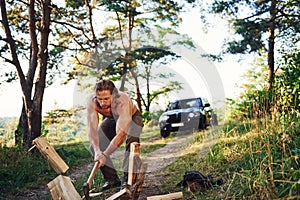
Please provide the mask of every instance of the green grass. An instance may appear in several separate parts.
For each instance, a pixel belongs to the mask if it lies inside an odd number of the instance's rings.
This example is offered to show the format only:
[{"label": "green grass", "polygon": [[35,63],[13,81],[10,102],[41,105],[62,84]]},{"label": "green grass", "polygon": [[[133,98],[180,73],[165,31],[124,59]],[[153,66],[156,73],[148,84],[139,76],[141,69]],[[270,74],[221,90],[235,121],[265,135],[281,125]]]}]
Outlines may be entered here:
[{"label": "green grass", "polygon": [[40,154],[36,153],[32,154],[33,153],[27,154],[22,149],[8,148],[1,148],[0,156],[1,154],[0,161],[1,165],[0,170],[0,193],[3,194],[7,192],[17,193],[26,187],[32,188],[36,188],[45,180],[47,176],[55,176],[50,166],[46,163],[44,159]]},{"label": "green grass", "polygon": [[[0,193],[3,194],[7,193],[14,194],[30,189],[38,188],[42,185],[49,182],[57,176],[56,172],[55,172],[47,161],[37,149],[35,149],[28,153],[22,149],[18,148],[0,148],[0,164],[1,162],[0,171]],[[70,168],[84,164],[91,160],[91,156],[89,152],[83,143],[79,143],[75,144],[71,144],[58,146],[55,146],[55,148],[58,153],[67,164]]]},{"label": "green grass", "polygon": [[160,131],[158,126],[149,127],[145,126],[143,129],[143,131],[140,138],[141,142],[145,142],[150,140],[150,141],[156,138],[160,138]]},{"label": "green grass", "polygon": [[175,133],[173,133],[167,138],[162,138],[160,135],[159,127],[155,126],[157,127],[150,127],[152,128],[146,127],[145,128],[143,133],[141,136],[141,142],[143,145],[141,149],[141,152],[142,156],[148,156],[146,155],[154,151],[159,148],[163,147],[170,141],[176,138]]},{"label": "green grass", "polygon": [[[162,187],[162,193],[173,192],[181,190],[175,186],[182,178],[185,171],[190,170],[197,170],[206,175],[211,174],[215,176],[223,178],[224,184],[220,187],[213,188],[206,191],[200,191],[192,193],[185,190],[185,199],[193,198],[194,199],[295,199],[299,199],[300,183],[300,139],[299,134],[300,126],[299,119],[294,119],[289,123],[280,123],[267,119],[260,119],[251,121],[231,123],[225,125],[216,144],[204,155],[200,155],[200,151],[192,152],[188,153],[169,166],[162,174],[164,181]],[[190,146],[197,147],[199,143],[195,142]]]}]

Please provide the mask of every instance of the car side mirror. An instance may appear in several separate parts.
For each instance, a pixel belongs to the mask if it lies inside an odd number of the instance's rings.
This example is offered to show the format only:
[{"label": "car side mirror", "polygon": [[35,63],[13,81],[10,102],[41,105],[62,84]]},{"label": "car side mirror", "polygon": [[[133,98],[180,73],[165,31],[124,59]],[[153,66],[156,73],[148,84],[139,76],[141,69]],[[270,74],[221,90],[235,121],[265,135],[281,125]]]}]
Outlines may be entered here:
[{"label": "car side mirror", "polygon": [[204,106],[205,107],[210,107],[210,104],[209,103],[205,103]]}]

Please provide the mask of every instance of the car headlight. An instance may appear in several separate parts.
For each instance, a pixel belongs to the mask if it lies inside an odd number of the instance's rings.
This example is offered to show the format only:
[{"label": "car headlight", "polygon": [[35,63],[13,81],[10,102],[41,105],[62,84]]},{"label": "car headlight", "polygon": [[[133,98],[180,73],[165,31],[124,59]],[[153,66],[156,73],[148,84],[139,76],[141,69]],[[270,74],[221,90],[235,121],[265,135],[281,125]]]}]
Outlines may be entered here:
[{"label": "car headlight", "polygon": [[188,114],[189,119],[190,118],[194,118],[199,117],[200,113],[196,113],[192,112]]},{"label": "car headlight", "polygon": [[159,122],[163,121],[167,121],[169,118],[169,116],[167,115],[161,115],[159,119]]},{"label": "car headlight", "polygon": [[189,113],[188,116],[190,118],[192,118],[196,115],[193,113]]}]

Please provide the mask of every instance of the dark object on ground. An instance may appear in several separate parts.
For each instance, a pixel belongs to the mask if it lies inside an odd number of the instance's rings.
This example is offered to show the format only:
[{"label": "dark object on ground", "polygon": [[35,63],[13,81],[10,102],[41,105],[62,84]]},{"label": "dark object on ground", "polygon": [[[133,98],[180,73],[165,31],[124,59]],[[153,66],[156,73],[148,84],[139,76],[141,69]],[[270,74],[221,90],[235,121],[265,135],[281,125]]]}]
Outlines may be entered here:
[{"label": "dark object on ground", "polygon": [[[210,105],[205,98],[197,97],[198,98],[193,98],[177,100],[170,105],[163,114],[159,117],[160,132],[162,137],[168,137],[172,131],[173,132],[183,130],[202,130],[206,129],[209,125],[217,125],[216,116],[215,112],[212,109]],[[214,114],[214,120],[212,119]]]},{"label": "dark object on ground", "polygon": [[213,186],[218,186],[222,185],[223,182],[221,178],[216,180],[215,181],[211,175],[206,176],[201,173],[198,171],[186,171],[183,177],[183,178],[184,179],[175,186],[180,186],[184,188],[188,188],[189,191],[194,192],[198,190],[204,191],[205,190]]},{"label": "dark object on ground", "polygon": [[120,180],[116,180],[111,182],[106,181],[101,188],[100,191],[104,191],[110,189],[118,187],[121,187],[121,182]]}]

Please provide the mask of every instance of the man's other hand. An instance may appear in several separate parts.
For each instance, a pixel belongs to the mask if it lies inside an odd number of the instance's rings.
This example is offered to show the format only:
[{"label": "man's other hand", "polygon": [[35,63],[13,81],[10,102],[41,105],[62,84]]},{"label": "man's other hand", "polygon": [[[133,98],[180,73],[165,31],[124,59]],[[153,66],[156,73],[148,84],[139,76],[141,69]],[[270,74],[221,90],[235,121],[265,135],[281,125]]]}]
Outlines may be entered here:
[{"label": "man's other hand", "polygon": [[99,152],[98,154],[98,151],[95,155],[94,161],[97,162],[98,160],[99,164],[99,168],[105,165],[107,157],[105,157],[107,156],[102,153],[104,152]]}]

